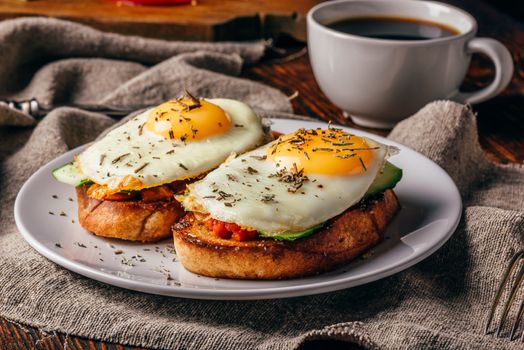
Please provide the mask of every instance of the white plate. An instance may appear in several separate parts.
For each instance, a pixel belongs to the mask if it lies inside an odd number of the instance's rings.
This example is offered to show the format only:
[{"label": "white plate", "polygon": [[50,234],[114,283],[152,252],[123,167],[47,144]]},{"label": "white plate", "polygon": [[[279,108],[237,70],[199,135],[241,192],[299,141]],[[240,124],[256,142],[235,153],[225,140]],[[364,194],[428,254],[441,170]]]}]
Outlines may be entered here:
[{"label": "white plate", "polygon": [[[398,146],[402,152],[390,160],[403,169],[404,176],[395,189],[402,207],[399,213],[387,229],[385,241],[372,250],[373,254],[365,259],[359,259],[335,271],[313,277],[283,281],[246,281],[208,278],[189,273],[177,260],[170,240],[154,244],[137,244],[99,238],[82,229],[77,222],[77,206],[74,188],[55,181],[50,173],[53,169],[72,160],[73,156],[81,151],[83,147],[75,149],[57,158],[41,168],[27,180],[17,196],[14,211],[17,225],[22,235],[33,248],[52,261],[70,270],[93,279],[124,288],[155,294],[188,298],[238,300],[280,298],[322,293],[360,285],[391,275],[414,265],[434,252],[448,240],[458,225],[461,213],[461,199],[455,184],[442,168],[424,156],[404,146],[380,137],[356,130],[345,128],[351,132],[371,137],[384,143]],[[273,129],[284,133],[291,132],[301,127],[309,128],[326,127],[324,123],[274,119]]]}]

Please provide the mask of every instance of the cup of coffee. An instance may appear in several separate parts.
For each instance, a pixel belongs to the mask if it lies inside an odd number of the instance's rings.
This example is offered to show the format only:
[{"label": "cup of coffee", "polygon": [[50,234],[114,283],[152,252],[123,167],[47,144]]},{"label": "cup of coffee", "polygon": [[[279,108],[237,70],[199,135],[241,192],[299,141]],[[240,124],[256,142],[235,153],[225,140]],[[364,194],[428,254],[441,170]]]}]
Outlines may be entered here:
[{"label": "cup of coffee", "polygon": [[[358,125],[376,128],[391,128],[399,121],[411,115],[429,102],[441,99],[449,99],[464,103],[476,103],[484,101],[500,93],[510,82],[513,71],[513,63],[508,50],[498,41],[488,38],[476,38],[477,24],[475,19],[465,11],[446,4],[429,1],[399,0],[338,0],[319,4],[310,10],[307,17],[309,55],[315,77],[322,90],[333,103],[339,107]],[[459,88],[464,78],[473,53],[485,53],[494,63],[496,72],[494,80],[489,86],[472,93],[461,92]]]}]

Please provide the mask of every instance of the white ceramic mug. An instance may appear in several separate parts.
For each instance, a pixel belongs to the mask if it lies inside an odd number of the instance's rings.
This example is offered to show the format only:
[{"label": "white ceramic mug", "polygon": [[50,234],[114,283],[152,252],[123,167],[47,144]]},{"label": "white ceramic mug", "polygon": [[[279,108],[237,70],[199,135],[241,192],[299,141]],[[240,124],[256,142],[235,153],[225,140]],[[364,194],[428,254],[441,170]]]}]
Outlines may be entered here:
[{"label": "white ceramic mug", "polygon": [[[508,50],[498,41],[488,38],[476,38],[477,24],[474,18],[466,12],[455,7],[438,2],[407,0],[339,0],[319,4],[310,10],[307,17],[309,55],[314,74],[322,90],[330,100],[352,118],[355,123],[363,126],[379,128],[391,128],[398,122],[414,113],[430,101],[441,99],[449,99],[465,103],[478,103],[499,94],[510,82],[513,71],[513,63]],[[457,30],[458,34],[447,37],[414,41],[378,39],[343,33],[327,27],[331,23],[344,19],[365,17],[404,17],[439,23]],[[459,88],[465,76],[472,54],[477,52],[484,53],[493,60],[496,72],[494,80],[489,86],[473,93],[460,93]]]}]

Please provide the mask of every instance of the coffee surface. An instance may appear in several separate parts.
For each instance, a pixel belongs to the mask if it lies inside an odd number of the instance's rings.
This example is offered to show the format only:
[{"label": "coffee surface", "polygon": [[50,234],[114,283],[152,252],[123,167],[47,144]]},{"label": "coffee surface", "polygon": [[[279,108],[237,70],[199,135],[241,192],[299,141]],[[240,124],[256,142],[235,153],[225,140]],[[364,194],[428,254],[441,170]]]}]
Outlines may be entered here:
[{"label": "coffee surface", "polygon": [[443,24],[415,18],[393,17],[358,17],[356,18],[348,18],[336,21],[326,26],[330,28],[343,33],[372,38],[391,40],[405,40],[409,41],[418,40],[428,40],[452,36],[459,34],[459,30]]}]

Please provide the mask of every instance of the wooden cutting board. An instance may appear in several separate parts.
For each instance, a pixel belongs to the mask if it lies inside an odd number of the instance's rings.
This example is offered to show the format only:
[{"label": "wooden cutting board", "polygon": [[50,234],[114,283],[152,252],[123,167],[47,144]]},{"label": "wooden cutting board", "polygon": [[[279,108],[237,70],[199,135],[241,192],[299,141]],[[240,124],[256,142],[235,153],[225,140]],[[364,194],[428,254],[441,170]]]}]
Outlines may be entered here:
[{"label": "wooden cutting board", "polygon": [[125,34],[167,39],[212,41],[233,40],[247,40],[265,37],[274,37],[281,33],[287,33],[300,40],[305,40],[305,15],[309,9],[322,0],[195,0],[192,4],[172,6],[129,6],[112,0],[35,0],[31,1],[9,0],[0,0],[0,19],[5,19],[23,16],[46,16],[66,19],[86,24],[102,30]]}]

